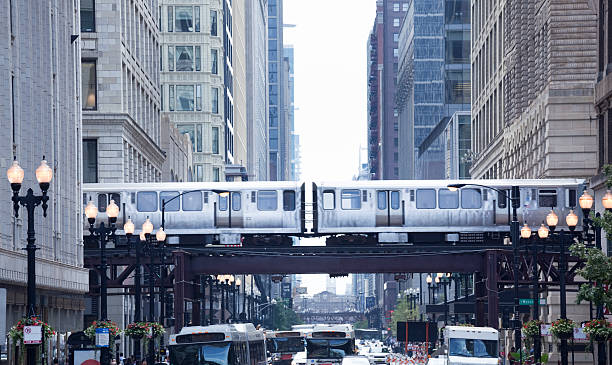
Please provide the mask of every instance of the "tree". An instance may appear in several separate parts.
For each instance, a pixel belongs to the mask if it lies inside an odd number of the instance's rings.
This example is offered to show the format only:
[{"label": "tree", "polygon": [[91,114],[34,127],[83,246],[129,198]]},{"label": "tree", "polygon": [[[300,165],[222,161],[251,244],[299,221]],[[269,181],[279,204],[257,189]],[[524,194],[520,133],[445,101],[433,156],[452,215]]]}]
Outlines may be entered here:
[{"label": "tree", "polygon": [[303,323],[294,310],[290,308],[284,301],[281,301],[276,304],[272,305],[273,315],[273,327],[276,331],[276,329],[285,331],[290,330],[293,325],[301,324]]},{"label": "tree", "polygon": [[397,322],[407,321],[412,320],[418,320],[418,312],[416,308],[410,308],[410,305],[406,295],[403,295],[397,300],[395,309],[391,317],[391,328],[394,336],[397,337]]}]

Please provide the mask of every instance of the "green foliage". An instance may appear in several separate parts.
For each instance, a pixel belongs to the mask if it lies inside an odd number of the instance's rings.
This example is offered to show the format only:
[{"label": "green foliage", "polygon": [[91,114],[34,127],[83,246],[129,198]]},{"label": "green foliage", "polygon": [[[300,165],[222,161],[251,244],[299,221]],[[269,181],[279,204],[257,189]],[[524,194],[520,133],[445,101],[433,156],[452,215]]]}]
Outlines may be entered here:
[{"label": "green foliage", "polygon": [[273,317],[274,321],[273,324],[273,328],[284,331],[291,330],[292,325],[297,325],[303,323],[294,310],[292,309],[283,301],[273,305]]},{"label": "green foliage", "polygon": [[398,299],[397,300],[395,309],[391,317],[391,328],[394,336],[397,336],[397,322],[407,321],[412,320],[418,320],[418,309],[410,309],[410,306],[406,298],[405,294]]},{"label": "green foliage", "polygon": [[[510,354],[513,358],[514,360],[519,361],[522,353],[522,363],[526,364],[530,362],[532,363],[533,357],[527,350],[524,350],[521,354],[518,353],[520,352],[511,352]],[[547,363],[549,359],[549,354],[547,353],[542,353],[540,359],[540,363],[543,364]]]},{"label": "green foliage", "polygon": [[364,320],[359,321],[354,324],[354,328],[357,329],[368,329],[369,327],[367,319],[362,319]]},{"label": "green foliage", "polygon": [[[595,248],[589,248],[580,242],[570,247],[570,252],[575,256],[585,261],[584,266],[576,272],[585,279],[597,285],[585,284],[581,284],[577,297],[577,302],[589,301],[598,306],[604,305],[609,308],[612,308],[612,292],[605,289],[605,286],[612,284],[612,260],[604,254],[602,250]],[[603,218],[610,219],[611,229],[612,227],[612,214],[608,214]]]}]

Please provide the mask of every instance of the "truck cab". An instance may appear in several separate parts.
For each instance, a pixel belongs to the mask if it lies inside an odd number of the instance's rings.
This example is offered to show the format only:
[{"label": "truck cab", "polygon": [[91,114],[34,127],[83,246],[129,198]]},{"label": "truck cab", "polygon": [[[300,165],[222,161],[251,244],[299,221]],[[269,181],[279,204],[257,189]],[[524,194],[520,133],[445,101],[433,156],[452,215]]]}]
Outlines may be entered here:
[{"label": "truck cab", "polygon": [[[444,330],[444,354],[436,358],[437,364],[452,365],[497,365],[499,360],[499,332],[493,328],[485,327],[447,326]],[[435,363],[431,360],[430,363]]]}]

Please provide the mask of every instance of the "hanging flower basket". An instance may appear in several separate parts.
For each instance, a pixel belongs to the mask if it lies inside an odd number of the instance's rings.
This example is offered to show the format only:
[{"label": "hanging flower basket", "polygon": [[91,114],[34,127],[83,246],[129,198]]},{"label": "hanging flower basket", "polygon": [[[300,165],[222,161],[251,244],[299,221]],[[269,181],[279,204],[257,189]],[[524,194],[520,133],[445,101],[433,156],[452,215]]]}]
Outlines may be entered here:
[{"label": "hanging flower basket", "polygon": [[532,320],[523,324],[522,332],[528,337],[532,338],[536,337],[541,336],[541,326],[543,322],[539,320]]},{"label": "hanging flower basket", "polygon": [[559,339],[570,339],[573,335],[575,324],[572,320],[568,319],[559,319],[552,323],[550,331],[551,334]]},{"label": "hanging flower basket", "polygon": [[162,335],[165,331],[162,325],[158,323],[154,322],[136,322],[128,325],[124,332],[128,336],[135,339],[148,338],[153,338]]},{"label": "hanging flower basket", "polygon": [[24,326],[42,326],[42,337],[43,343],[47,341],[50,337],[55,335],[57,333],[48,324],[42,321],[35,317],[21,318],[15,325],[10,328],[8,335],[12,342],[13,350],[15,353],[17,344],[19,344],[21,354],[19,359],[24,359],[25,349],[24,342]]},{"label": "hanging flower basket", "polygon": [[115,337],[121,333],[121,330],[115,322],[108,320],[104,321],[94,321],[84,332],[88,338],[95,342],[96,328],[105,328],[109,330],[109,347],[113,352],[114,346]]},{"label": "hanging flower basket", "polygon": [[612,336],[612,323],[608,322],[604,319],[595,319],[588,322],[584,325],[584,332],[590,336],[588,337],[597,342],[607,342]]}]

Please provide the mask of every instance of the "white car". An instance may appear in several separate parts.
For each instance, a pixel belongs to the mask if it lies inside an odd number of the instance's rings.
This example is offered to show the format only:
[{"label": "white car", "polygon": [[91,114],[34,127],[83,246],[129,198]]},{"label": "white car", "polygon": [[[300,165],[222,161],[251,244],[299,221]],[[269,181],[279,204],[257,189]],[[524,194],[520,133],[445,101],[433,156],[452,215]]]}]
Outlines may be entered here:
[{"label": "white car", "polygon": [[371,363],[368,357],[364,356],[345,356],[342,361],[342,365],[371,365]]},{"label": "white car", "polygon": [[291,365],[306,365],[306,352],[299,352],[294,355],[292,360]]},{"label": "white car", "polygon": [[389,355],[388,349],[379,347],[370,347],[368,352],[364,354],[369,358],[369,359],[371,363],[381,365],[386,364],[388,359]]}]

